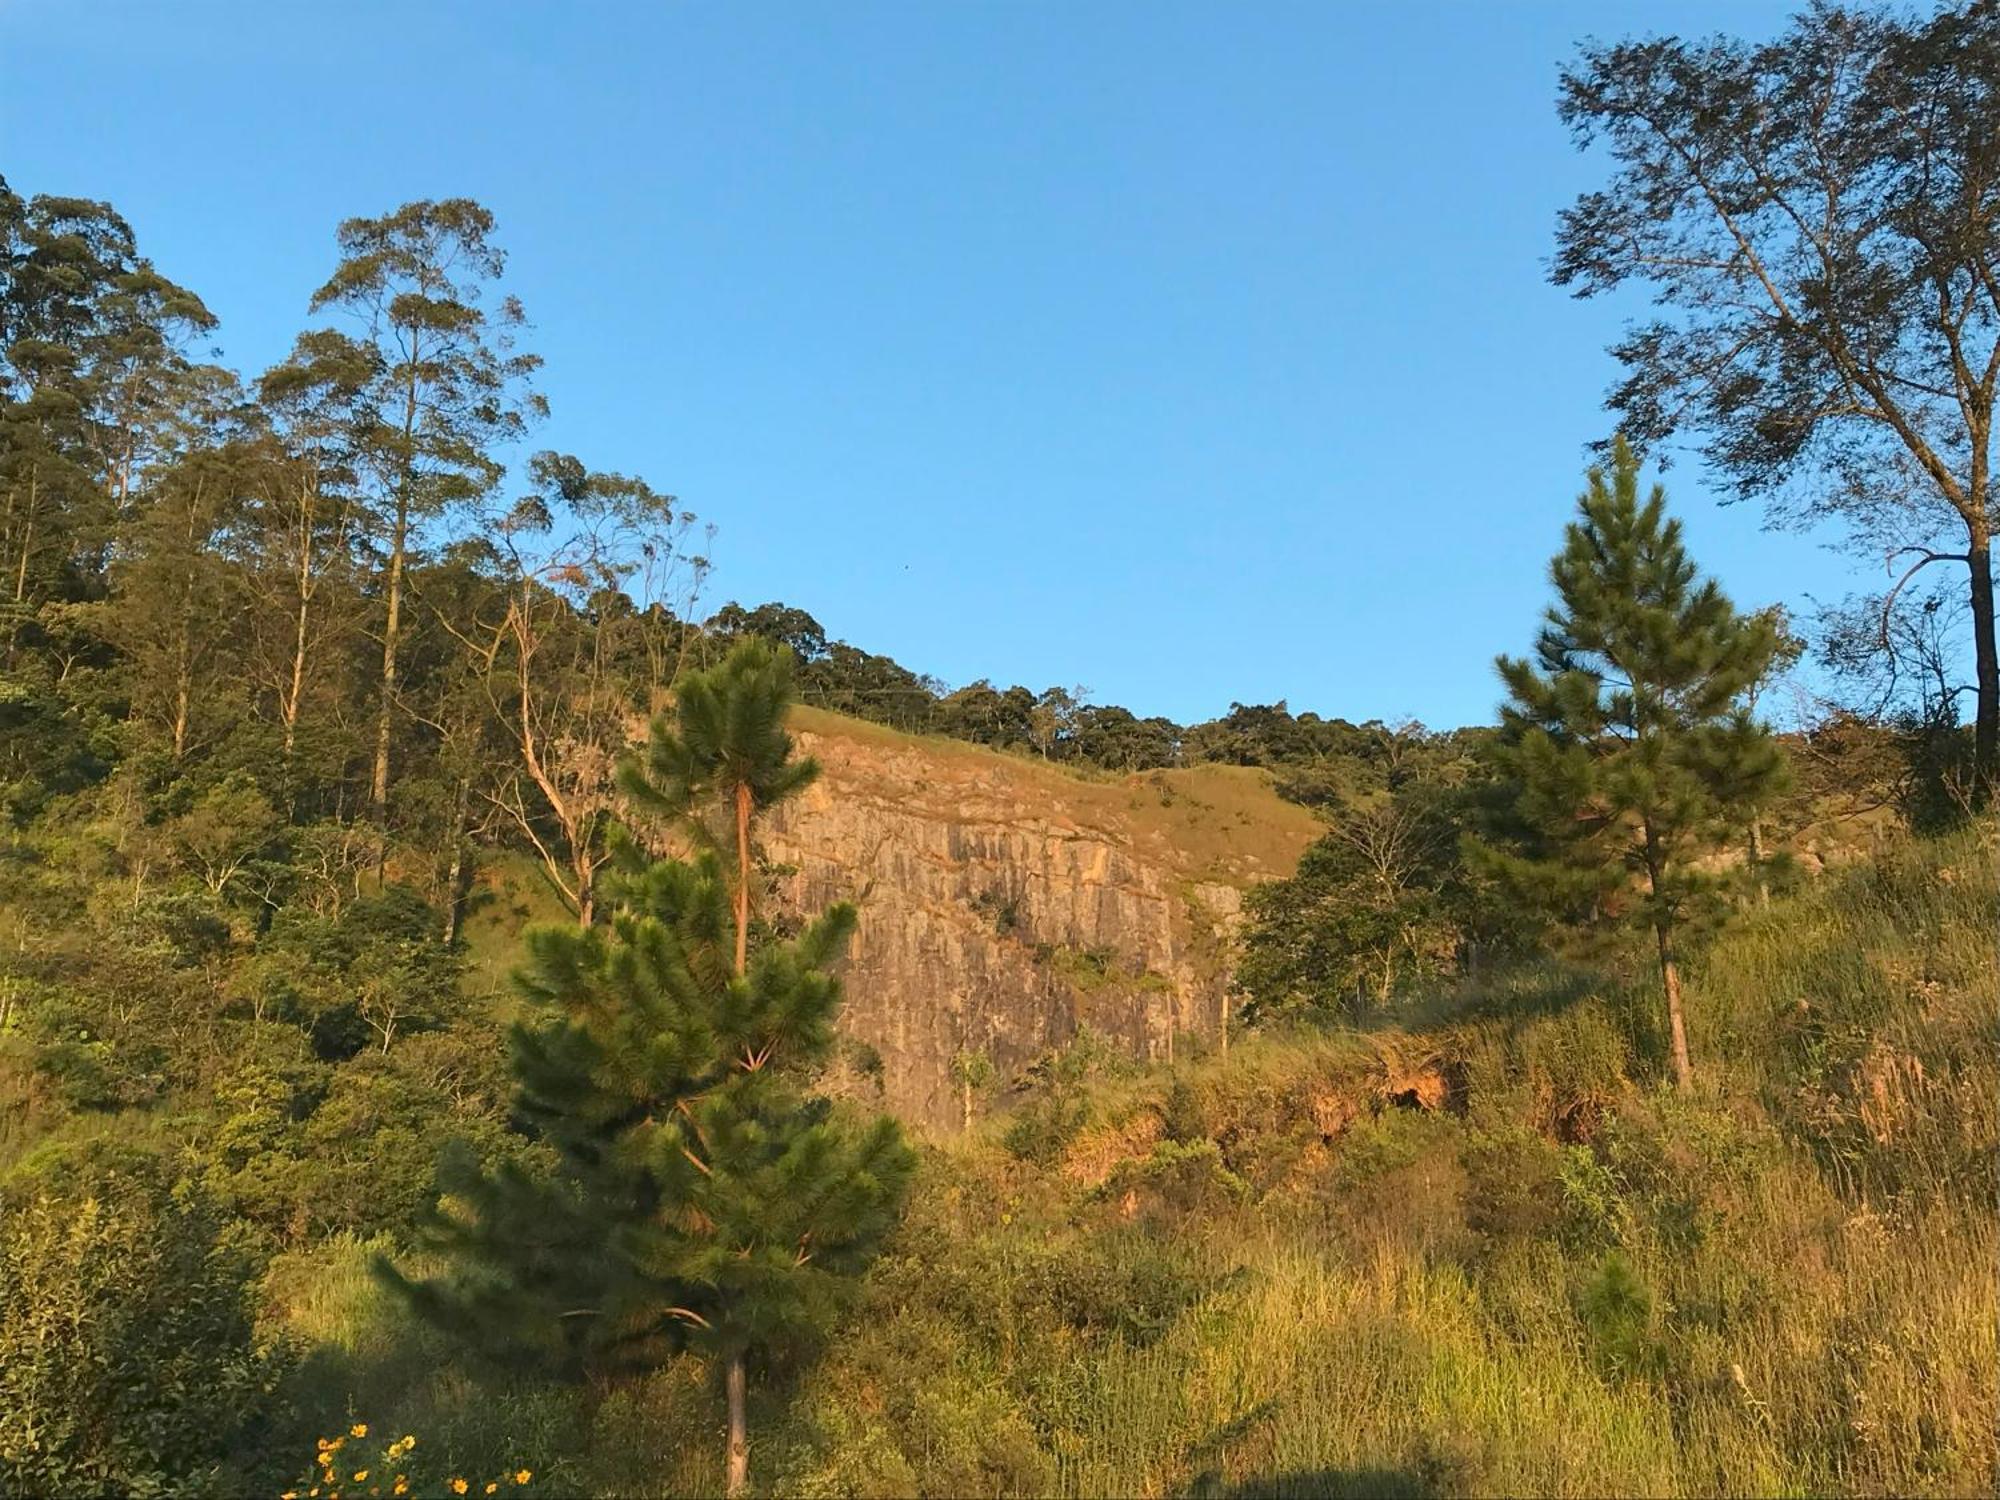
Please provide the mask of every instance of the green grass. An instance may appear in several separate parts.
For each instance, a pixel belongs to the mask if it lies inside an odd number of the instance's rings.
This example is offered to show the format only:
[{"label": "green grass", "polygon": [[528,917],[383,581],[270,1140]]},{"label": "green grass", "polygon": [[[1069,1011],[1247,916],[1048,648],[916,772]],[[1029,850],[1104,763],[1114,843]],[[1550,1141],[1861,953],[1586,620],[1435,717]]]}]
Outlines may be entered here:
[{"label": "green grass", "polygon": [[[763,1491],[793,1495],[1991,1495],[1996,1479],[2000,1225],[1994,1212],[2000,1081],[1994,848],[1990,831],[1895,849],[1749,919],[1689,966],[1688,990],[1699,1087],[1686,1097],[1667,1088],[1653,984],[1549,966],[1436,1000],[1399,1030],[1261,1036],[1182,1066],[1176,1143],[1160,1141],[1170,1074],[1125,1069],[1087,1082],[1092,1122],[1045,1165],[1009,1153],[1004,1115],[964,1140],[930,1145],[908,1219],[851,1317],[812,1359],[761,1373],[753,1415],[753,1470]],[[373,1393],[379,1419],[440,1433],[458,1462],[534,1461],[580,1492],[666,1496],[718,1490],[721,1425],[711,1380],[692,1360],[609,1394],[472,1383],[423,1340],[387,1332],[348,1245],[273,1285],[283,1322],[339,1355],[328,1391]],[[1451,1093],[1437,1110],[1410,1107],[1420,1078],[1443,1079]]]},{"label": "green grass", "polygon": [[474,993],[505,999],[514,993],[510,975],[523,956],[521,933],[532,924],[574,922],[574,917],[548,881],[538,861],[523,853],[487,852],[476,869],[464,923],[468,986]]},{"label": "green grass", "polygon": [[915,735],[819,709],[795,708],[791,727],[815,737],[810,749],[821,760],[828,785],[841,794],[881,795],[901,807],[946,821],[976,815],[1078,826],[1130,846],[1189,879],[1233,885],[1288,873],[1324,826],[1310,810],[1279,796],[1267,770],[1216,764],[1118,774],[1087,765],[1056,763],[934,735]]}]

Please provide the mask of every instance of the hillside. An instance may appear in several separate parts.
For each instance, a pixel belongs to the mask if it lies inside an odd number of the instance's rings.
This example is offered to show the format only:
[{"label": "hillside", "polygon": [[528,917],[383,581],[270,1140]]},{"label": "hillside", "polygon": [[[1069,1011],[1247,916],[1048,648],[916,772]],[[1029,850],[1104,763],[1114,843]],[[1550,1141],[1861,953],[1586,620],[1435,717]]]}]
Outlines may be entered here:
[{"label": "hillside", "polygon": [[[1991,833],[1889,850],[1773,907],[1718,944],[1690,973],[1690,1012],[1705,1082],[1686,1099],[1666,1088],[1653,992],[1554,967],[1517,974],[1502,992],[1441,993],[1430,1019],[1395,1030],[1265,1035],[1193,1065],[1138,1067],[1097,1050],[973,1136],[928,1147],[915,1202],[863,1304],[801,1371],[778,1370],[756,1416],[777,1494],[1305,1495],[1990,1493],[1996,1477],[1995,1104],[1997,849]],[[275,1273],[285,1324],[344,1350],[336,1379],[457,1455],[566,1455],[554,1483],[630,1496],[705,1492],[716,1485],[713,1391],[680,1364],[592,1409],[560,1391],[527,1387],[476,1398],[376,1298],[351,1241]]]}]

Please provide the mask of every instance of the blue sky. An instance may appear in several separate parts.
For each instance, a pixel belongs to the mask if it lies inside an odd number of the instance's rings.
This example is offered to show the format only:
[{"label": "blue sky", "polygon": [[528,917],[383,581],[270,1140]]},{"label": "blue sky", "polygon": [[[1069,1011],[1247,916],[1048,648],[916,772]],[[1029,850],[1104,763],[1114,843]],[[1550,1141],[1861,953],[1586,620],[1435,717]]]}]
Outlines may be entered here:
[{"label": "blue sky", "polygon": [[[1555,213],[1604,169],[1574,151],[1552,111],[1557,66],[1587,33],[1775,31],[1785,10],[1744,0],[1628,4],[1090,3],[768,4],[124,3],[0,0],[0,168],[16,189],[107,197],[135,224],[146,252],[220,314],[225,358],[253,371],[283,354],[333,260],[336,221],[425,196],[474,195],[495,211],[554,411],[534,440],[668,489],[718,528],[711,602],[780,598],[813,611],[833,633],[945,678],[1089,685],[1096,700],[1196,721],[1238,700],[1446,724],[1487,719],[1496,698],[1491,655],[1527,647],[1614,367],[1603,347],[1634,308],[1575,302],[1545,282]],[[1693,465],[1667,476],[1697,555],[1746,604],[1840,595],[1854,577],[1821,536],[1770,535],[1753,509],[1717,507]]]}]

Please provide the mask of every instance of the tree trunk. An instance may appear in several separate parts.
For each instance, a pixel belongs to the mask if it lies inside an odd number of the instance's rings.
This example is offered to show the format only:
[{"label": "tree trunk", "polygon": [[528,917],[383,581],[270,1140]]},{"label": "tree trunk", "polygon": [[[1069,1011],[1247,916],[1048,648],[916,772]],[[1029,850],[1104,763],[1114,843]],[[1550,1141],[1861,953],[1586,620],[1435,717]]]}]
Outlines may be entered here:
[{"label": "tree trunk", "polygon": [[1770,894],[1768,880],[1765,873],[1761,818],[1753,818],[1750,823],[1748,853],[1750,866],[1755,878],[1759,905],[1768,906]]},{"label": "tree trunk", "polygon": [[288,772],[295,752],[297,726],[302,698],[308,648],[309,614],[309,599],[302,593],[298,603],[295,619],[293,654],[289,678],[281,709],[283,728],[282,752]]},{"label": "tree trunk", "polygon": [[747,964],[747,934],[749,922],[750,875],[750,850],[749,835],[752,806],[752,793],[748,782],[738,783],[735,789],[735,812],[739,878],[736,892],[735,917],[736,926],[735,971],[740,976],[745,972]]},{"label": "tree trunk", "polygon": [[173,761],[178,767],[185,759],[191,708],[191,687],[188,671],[184,661],[176,675],[175,701],[171,729],[171,752]]},{"label": "tree trunk", "polygon": [[748,1453],[745,1405],[746,1384],[744,1358],[740,1351],[728,1355],[725,1378],[728,1426],[727,1471],[726,1494],[733,1499],[748,1493]]},{"label": "tree trunk", "polygon": [[469,797],[469,780],[461,776],[456,790],[451,837],[451,857],[448,868],[447,879],[444,943],[448,949],[456,942],[463,921],[467,845],[465,827]]},{"label": "tree trunk", "polygon": [[1664,986],[1668,1009],[1675,1080],[1678,1088],[1685,1090],[1692,1085],[1692,1073],[1686,1034],[1678,968],[1668,925],[1663,922],[1655,924]]},{"label": "tree trunk", "polygon": [[192,677],[193,590],[191,585],[183,591],[176,648],[175,673],[175,694],[171,730],[172,758],[177,767],[185,760],[191,713]]},{"label": "tree trunk", "polygon": [[386,613],[381,674],[381,690],[371,791],[371,804],[376,823],[386,828],[386,807],[389,781],[393,704],[397,685],[401,595],[408,527],[408,507],[405,499],[399,498],[393,534],[386,590]]},{"label": "tree trunk", "polygon": [[1663,904],[1661,889],[1665,862],[1655,829],[1648,819],[1644,824],[1645,846],[1645,866],[1648,878],[1648,891],[1653,903],[1653,919],[1669,1016],[1673,1065],[1677,1087],[1686,1091],[1692,1084],[1692,1073],[1687,1042],[1677,961],[1672,941],[1673,909]]},{"label": "tree trunk", "polygon": [[1974,807],[1982,809],[1990,805],[2000,784],[2000,643],[1996,643],[1995,602],[1988,526],[1982,521],[1971,527],[1968,554],[1971,582],[1970,594],[1975,655],[1976,701],[1974,743]]},{"label": "tree trunk", "polygon": [[[400,453],[400,471],[396,486],[396,507],[386,599],[382,691],[372,789],[373,810],[377,824],[385,829],[393,705],[396,686],[401,594],[414,478],[414,438],[419,409],[418,359],[423,340],[411,329],[407,342],[410,355]],[[386,837],[383,843],[383,859],[386,855]]]},{"label": "tree trunk", "polygon": [[962,1100],[962,1130],[969,1132],[973,1121],[973,1090],[969,1076],[961,1080]]},{"label": "tree trunk", "polygon": [[[573,853],[573,870],[575,880],[579,927],[588,929],[594,922],[594,880],[596,864],[586,841]],[[743,964],[739,957],[739,972]]]},{"label": "tree trunk", "polygon": [[38,464],[31,463],[26,501],[24,509],[21,547],[13,594],[15,604],[24,602],[34,527],[35,512],[38,501],[38,487],[39,473]]}]

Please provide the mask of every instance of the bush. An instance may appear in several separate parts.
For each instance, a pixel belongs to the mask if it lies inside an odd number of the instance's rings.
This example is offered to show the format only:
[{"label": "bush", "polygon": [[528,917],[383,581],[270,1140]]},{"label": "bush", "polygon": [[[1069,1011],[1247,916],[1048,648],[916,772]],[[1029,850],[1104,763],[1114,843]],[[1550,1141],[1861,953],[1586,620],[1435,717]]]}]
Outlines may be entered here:
[{"label": "bush", "polygon": [[1653,1300],[1651,1292],[1623,1252],[1608,1251],[1577,1297],[1578,1314],[1589,1333],[1594,1354],[1610,1374],[1621,1376],[1646,1374],[1657,1365],[1658,1348],[1651,1331]]},{"label": "bush", "polygon": [[1209,1138],[1209,1130],[1198,1092],[1184,1075],[1175,1074],[1161,1109],[1162,1134],[1166,1140],[1182,1144],[1191,1144]]},{"label": "bush", "polygon": [[1014,1155],[1032,1164],[1046,1166],[1054,1163],[1089,1122],[1092,1114],[1089,1098],[1080,1091],[1049,1094],[1022,1106],[1010,1120],[1002,1136],[1003,1145]]},{"label": "bush", "polygon": [[1469,1175],[1466,1203],[1466,1222],[1489,1246],[1506,1239],[1536,1239],[1551,1235],[1562,1222],[1564,1204],[1561,1151],[1530,1130],[1519,1128],[1480,1133],[1466,1149],[1464,1159]]},{"label": "bush", "polygon": [[86,1196],[65,1198],[44,1193],[9,1204],[0,1238],[0,1493],[49,1495],[144,1494],[209,1486],[231,1442],[265,1414],[283,1366],[281,1354],[261,1346],[253,1331],[250,1298],[252,1266],[218,1234],[218,1220],[198,1195],[111,1175]]},{"label": "bush", "polygon": [[1108,1198],[1136,1203],[1142,1197],[1150,1213],[1161,1211],[1177,1215],[1218,1213],[1244,1204],[1252,1195],[1251,1185],[1226,1166],[1219,1146],[1205,1139],[1188,1145],[1168,1138],[1159,1142],[1145,1159],[1121,1163],[1101,1189]]}]

